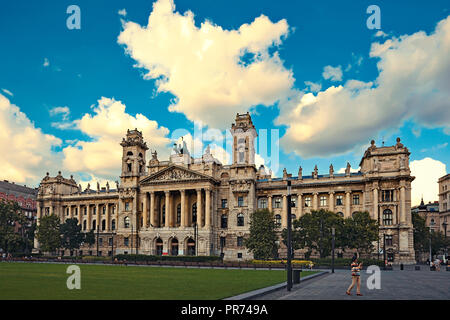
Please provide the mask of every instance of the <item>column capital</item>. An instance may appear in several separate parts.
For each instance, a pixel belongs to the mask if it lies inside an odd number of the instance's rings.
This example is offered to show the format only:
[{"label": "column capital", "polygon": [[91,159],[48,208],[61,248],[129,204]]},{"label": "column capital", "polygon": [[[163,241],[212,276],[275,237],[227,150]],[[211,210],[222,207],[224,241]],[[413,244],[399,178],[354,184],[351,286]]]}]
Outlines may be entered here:
[{"label": "column capital", "polygon": [[197,192],[201,192],[202,188],[197,188],[195,189]]},{"label": "column capital", "polygon": [[346,190],[345,193],[348,194],[352,193],[352,191],[350,190]]},{"label": "column capital", "polygon": [[334,195],[335,193],[335,191],[329,191],[330,196],[331,195]]},{"label": "column capital", "polygon": [[165,195],[166,195],[170,194],[170,190],[166,190],[164,191]]},{"label": "column capital", "polygon": [[179,190],[181,194],[184,194],[186,191],[186,189],[181,189]]}]

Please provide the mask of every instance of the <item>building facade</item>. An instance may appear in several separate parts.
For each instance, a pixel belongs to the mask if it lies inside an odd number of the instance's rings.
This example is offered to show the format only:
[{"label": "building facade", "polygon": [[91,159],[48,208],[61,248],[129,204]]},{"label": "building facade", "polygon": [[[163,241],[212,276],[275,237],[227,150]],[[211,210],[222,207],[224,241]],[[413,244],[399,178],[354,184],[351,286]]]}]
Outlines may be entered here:
[{"label": "building facade", "polygon": [[447,223],[450,223],[450,173],[438,179],[439,191],[439,207],[440,215],[439,228],[446,236],[450,236],[450,228]]},{"label": "building facade", "polygon": [[[160,161],[154,151],[148,163],[146,159],[147,144],[138,130],[129,130],[121,143],[123,150],[121,175],[115,189],[97,186],[96,190],[91,190],[89,185],[84,191],[73,179],[64,179],[60,173],[55,177],[46,176],[40,184],[38,198],[38,217],[55,213],[63,220],[76,216],[85,231],[94,229],[102,240],[99,249],[102,255],[124,253],[172,255],[223,255],[225,260],[251,259],[252,255],[245,249],[243,240],[249,233],[250,214],[259,208],[270,208],[281,230],[287,226],[287,181],[292,180],[292,214],[297,218],[313,209],[327,209],[338,213],[344,217],[350,217],[355,211],[368,211],[380,224],[380,240],[386,233],[388,258],[395,263],[414,263],[413,235],[411,217],[411,177],[409,167],[409,150],[397,139],[397,145],[386,147],[377,147],[373,140],[361,159],[359,172],[352,173],[349,163],[344,174],[335,173],[331,164],[328,174],[319,174],[317,166],[311,174],[304,175],[300,166],[297,177],[284,170],[282,178],[272,178],[263,167],[255,168],[255,140],[257,133],[249,114],[238,114],[230,129],[233,139],[232,165],[224,165],[212,156],[208,147],[201,158],[192,158],[185,144],[175,146],[169,161]],[[83,248],[83,255],[87,250],[96,253],[96,248]]]},{"label": "building facade", "polygon": [[26,217],[30,219],[30,221],[35,220],[37,211],[36,201],[38,190],[37,188],[30,188],[25,185],[23,186],[7,180],[2,180],[4,181],[0,181],[0,201],[5,200],[14,201],[18,203],[22,211]]}]

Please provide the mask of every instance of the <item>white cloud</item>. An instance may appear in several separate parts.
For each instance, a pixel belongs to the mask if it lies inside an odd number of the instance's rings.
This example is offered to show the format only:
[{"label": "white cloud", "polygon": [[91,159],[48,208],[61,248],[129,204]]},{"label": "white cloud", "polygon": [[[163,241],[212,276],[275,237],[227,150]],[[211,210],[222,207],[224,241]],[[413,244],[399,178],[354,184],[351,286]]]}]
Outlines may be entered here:
[{"label": "white cloud", "polygon": [[332,86],[315,94],[298,95],[297,99],[280,107],[280,114],[274,123],[288,126],[286,133],[281,139],[281,144],[285,150],[292,150],[302,157],[327,156],[345,153],[368,142],[382,130],[393,133],[407,120],[412,120],[425,127],[444,127],[444,132],[450,135],[450,86],[450,58],[450,16],[439,22],[434,32],[428,35],[422,31],[417,33],[387,40],[383,43],[372,43],[370,56],[379,59],[377,66],[380,74],[374,81],[368,82],[353,80],[347,81],[344,85]]},{"label": "white cloud", "polygon": [[43,65],[44,67],[48,67],[50,64],[49,60],[47,59],[49,58],[44,58],[44,62]]},{"label": "white cloud", "polygon": [[51,116],[60,115],[62,116],[62,120],[68,120],[70,113],[70,109],[66,106],[62,107],[55,107],[49,110],[49,113]]},{"label": "white cloud", "polygon": [[5,93],[12,97],[13,97],[13,93],[10,91],[4,88],[0,89]]},{"label": "white cloud", "polygon": [[[352,168],[351,166],[350,171],[352,173],[356,173],[360,171],[360,167],[356,168]],[[337,173],[341,174],[345,173],[346,167],[342,167],[344,168],[340,168],[337,172]]]},{"label": "white cloud", "polygon": [[330,79],[330,81],[340,81],[342,80],[342,76],[343,74],[342,69],[340,65],[336,67],[333,67],[329,65],[324,67],[324,70],[322,74],[323,78],[327,80]]},{"label": "white cloud", "polygon": [[122,149],[119,145],[122,139],[126,134],[127,130],[135,128],[142,132],[144,139],[152,150],[157,150],[159,154],[168,159],[168,145],[170,140],[167,136],[169,132],[167,128],[159,126],[157,122],[149,119],[142,114],[130,115],[125,112],[125,105],[121,102],[113,99],[102,97],[93,109],[95,115],[85,114],[81,119],[73,121],[77,129],[93,139],[90,141],[78,141],[73,145],[68,146],[63,150],[64,154],[64,167],[70,171],[75,172],[80,172],[95,173],[96,176],[114,179],[120,174],[121,168]]},{"label": "white cloud", "polygon": [[384,32],[380,30],[376,32],[374,36],[377,37],[383,37],[383,38],[388,36],[389,35]]},{"label": "white cloud", "polygon": [[320,91],[322,87],[321,83],[315,83],[310,81],[306,81],[304,82],[310,92],[318,92]]},{"label": "white cloud", "polygon": [[40,180],[45,174],[46,168],[58,168],[61,158],[60,154],[53,151],[53,148],[61,145],[62,141],[55,136],[43,133],[40,128],[36,128],[34,124],[17,106],[13,104],[4,96],[0,93],[0,151],[0,162],[2,165],[1,174],[1,178],[21,183],[33,184]]},{"label": "white cloud", "polygon": [[269,53],[269,48],[280,45],[283,39],[288,35],[289,27],[285,19],[272,23],[267,16],[261,15],[249,24],[244,24],[234,30],[227,30],[206,20],[198,28],[194,22],[194,15],[190,10],[182,14],[175,12],[175,6],[172,0],[159,0],[153,4],[153,10],[149,17],[147,26],[141,26],[133,22],[124,22],[123,29],[118,38],[118,43],[125,45],[126,51],[137,62],[136,66],[147,70],[145,79],[156,79],[157,92],[170,92],[177,97],[169,108],[170,112],[183,112],[190,121],[202,121],[210,126],[221,128],[229,126],[229,119],[238,112],[242,113],[259,104],[270,106],[289,94],[294,81],[292,72],[284,68],[277,51]]},{"label": "white cloud", "polygon": [[444,143],[433,146],[430,148],[424,148],[419,151],[421,152],[434,152],[440,149],[445,149],[448,145],[448,143],[446,142]]},{"label": "white cloud", "polygon": [[411,193],[412,201],[411,206],[420,204],[422,196],[425,202],[439,200],[438,195],[438,179],[446,174],[446,165],[439,161],[428,157],[421,160],[413,160],[410,164],[411,175],[415,177],[415,179],[412,183],[412,189]]},{"label": "white cloud", "polygon": [[124,17],[127,15],[127,12],[125,8],[124,8],[118,11],[119,16],[120,15]]}]

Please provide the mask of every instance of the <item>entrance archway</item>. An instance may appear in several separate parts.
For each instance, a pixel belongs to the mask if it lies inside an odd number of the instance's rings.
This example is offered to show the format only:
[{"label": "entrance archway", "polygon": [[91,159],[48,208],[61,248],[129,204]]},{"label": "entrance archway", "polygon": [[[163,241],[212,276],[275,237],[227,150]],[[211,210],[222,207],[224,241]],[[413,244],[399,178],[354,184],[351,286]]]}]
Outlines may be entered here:
[{"label": "entrance archway", "polygon": [[196,244],[194,240],[195,239],[189,238],[186,243],[187,249],[187,255],[195,256],[196,254]]},{"label": "entrance archway", "polygon": [[173,256],[177,256],[179,251],[179,246],[177,238],[173,238],[170,242],[170,254]]},{"label": "entrance archway", "polygon": [[155,251],[156,255],[157,255],[161,256],[163,253],[163,242],[161,238],[157,238],[155,241]]}]

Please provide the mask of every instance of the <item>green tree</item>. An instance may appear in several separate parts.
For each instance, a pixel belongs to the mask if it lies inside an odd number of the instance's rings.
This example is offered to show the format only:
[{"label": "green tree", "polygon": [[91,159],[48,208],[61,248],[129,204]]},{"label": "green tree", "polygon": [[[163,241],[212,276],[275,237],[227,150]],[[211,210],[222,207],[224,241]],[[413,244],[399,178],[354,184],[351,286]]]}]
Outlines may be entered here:
[{"label": "green tree", "polygon": [[90,231],[84,234],[84,238],[83,242],[87,244],[90,248],[95,242],[95,234],[93,229],[90,230]]},{"label": "green tree", "polygon": [[70,250],[79,249],[85,238],[83,233],[81,231],[81,225],[78,224],[78,218],[70,218],[65,221],[65,223],[61,224],[60,228],[61,238],[61,246],[66,249]]},{"label": "green tree", "polygon": [[48,215],[50,216],[45,216],[40,219],[40,223],[37,227],[36,236],[39,242],[41,250],[44,252],[48,252],[52,253],[56,251],[61,246],[60,229],[60,222],[58,217],[54,215]]},{"label": "green tree", "polygon": [[0,200],[0,246],[6,253],[18,251],[20,247],[21,249],[23,243],[24,243],[22,235],[17,231],[19,230],[18,226],[21,225],[22,226],[26,224],[27,220],[26,216],[22,212],[20,207],[18,203],[13,201],[4,201]]},{"label": "green tree", "polygon": [[248,238],[244,239],[244,244],[250,252],[252,252],[255,258],[264,260],[273,258],[277,256],[278,247],[276,243],[278,236],[277,238],[276,226],[273,215],[268,209],[261,209],[263,210],[258,210],[252,213],[250,219],[250,234]]},{"label": "green tree", "polygon": [[416,261],[420,257],[420,253],[429,251],[429,246],[430,232],[428,227],[426,227],[426,223],[425,219],[415,212],[413,212],[412,215],[413,233],[414,249],[416,253]]},{"label": "green tree", "polygon": [[370,218],[370,214],[366,211],[364,212],[358,212],[354,213],[352,217],[346,218],[344,222],[344,234],[345,236],[344,243],[347,248],[355,249],[359,252],[363,252],[368,253],[374,249],[373,242],[377,241],[379,236],[379,228],[378,221]]},{"label": "green tree", "polygon": [[[335,248],[343,247],[343,231],[344,221],[339,215],[333,212],[322,209],[320,210],[312,210],[311,213],[306,213],[298,219],[293,221],[292,242],[293,250],[300,249],[306,249],[305,256],[308,259],[314,250],[319,252],[321,258],[329,256],[332,249],[332,227],[335,227]],[[287,245],[287,229],[282,230],[283,243]]]}]

